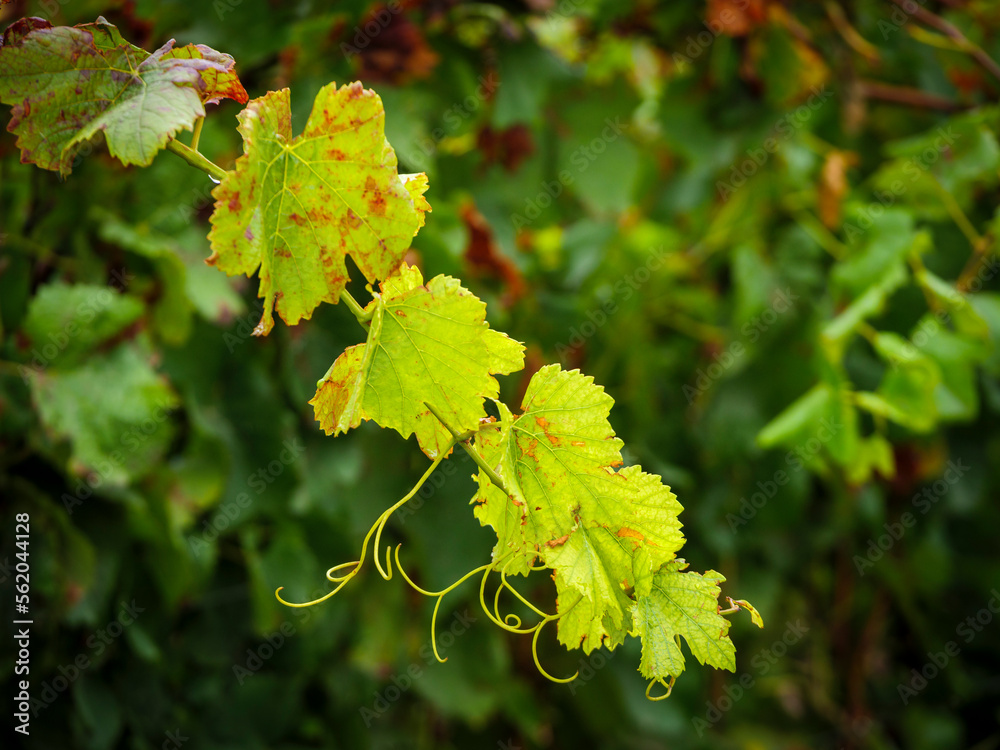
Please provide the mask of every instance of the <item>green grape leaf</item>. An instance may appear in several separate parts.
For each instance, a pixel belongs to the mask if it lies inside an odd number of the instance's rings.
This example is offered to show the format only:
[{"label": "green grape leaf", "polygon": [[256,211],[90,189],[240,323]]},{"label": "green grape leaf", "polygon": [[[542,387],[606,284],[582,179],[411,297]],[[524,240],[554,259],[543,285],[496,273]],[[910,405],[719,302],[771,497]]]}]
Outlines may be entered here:
[{"label": "green grape leaf", "polygon": [[99,345],[117,335],[141,317],[145,308],[140,300],[117,292],[105,286],[56,282],[42,286],[32,299],[22,329],[31,341],[32,368],[40,369],[50,366],[64,367],[78,362]]},{"label": "green grape leaf", "polygon": [[501,402],[496,402],[500,418],[498,422],[482,428],[475,438],[474,448],[504,479],[509,496],[504,494],[482,470],[477,475],[478,490],[471,503],[477,503],[473,512],[483,526],[491,526],[497,534],[498,542],[493,551],[493,560],[509,560],[508,570],[513,573],[526,574],[535,557],[536,547],[527,543],[524,531],[527,503],[519,484],[503,476],[513,476],[512,459],[507,454],[514,446],[512,427],[515,418],[507,406]]},{"label": "green grape leaf", "polygon": [[554,569],[559,606],[572,601],[571,588],[585,598],[567,611],[558,624],[558,635],[561,642],[572,648],[582,646],[587,653],[601,645],[613,648],[623,641],[630,626],[631,594],[634,588],[638,594],[648,593],[654,570],[673,559],[684,542],[678,515],[681,509],[676,497],[658,476],[644,473],[637,465],[620,470],[616,476],[622,483],[621,503],[627,512],[621,525],[616,519],[610,528],[601,524],[601,519],[580,524],[562,544],[553,544],[543,555],[546,564]]},{"label": "green grape leaf", "polygon": [[617,536],[628,540],[636,549],[640,545],[649,558],[646,568],[654,570],[673,559],[684,543],[679,515],[683,508],[668,485],[664,485],[660,476],[643,472],[638,466],[631,466],[618,471],[618,476],[625,478],[632,486],[634,494],[629,498],[631,512],[625,519],[625,523],[616,530]]},{"label": "green grape leaf", "polygon": [[345,350],[319,382],[316,395],[312,400],[316,418],[327,433],[340,434],[368,419],[397,431],[406,438],[415,432],[421,449],[434,459],[450,444],[452,436],[423,403],[430,403],[456,432],[475,430],[486,416],[483,399],[497,397],[499,385],[492,374],[507,374],[523,367],[523,345],[490,328],[485,321],[485,304],[449,276],[437,276],[425,284],[418,268],[404,265],[400,273],[382,282],[381,291],[365,310],[372,315],[367,342]]},{"label": "green grape leaf", "polygon": [[[629,609],[619,622],[608,612],[609,608],[603,601],[587,596],[565,582],[564,576],[557,572],[554,576],[558,593],[557,600],[557,640],[569,649],[581,648],[587,654],[603,645],[611,650],[622,644],[629,631],[632,618]],[[617,610],[619,605],[617,601],[613,608]],[[616,600],[621,596],[616,595]]]},{"label": "green grape leaf", "polygon": [[778,445],[791,444],[803,437],[825,416],[829,414],[834,404],[836,396],[832,388],[827,383],[818,383],[786,408],[763,427],[757,436],[756,441],[761,448],[771,448]]},{"label": "green grape leaf", "polygon": [[979,410],[979,379],[976,367],[989,356],[991,345],[976,335],[972,336],[951,331],[945,328],[935,313],[927,312],[914,326],[910,336],[918,352],[935,363],[940,374],[940,382],[934,390],[934,401],[939,421],[974,419]]},{"label": "green grape leaf", "polygon": [[620,445],[607,419],[613,399],[579,371],[564,371],[557,365],[547,365],[533,375],[522,402],[522,414],[511,420],[508,411],[500,423],[482,428],[476,439],[476,450],[504,481],[510,497],[481,477],[475,513],[483,525],[491,525],[497,532],[499,541],[494,553],[494,561],[513,555],[508,572],[525,574],[542,546],[560,544],[576,525],[578,515],[604,519],[609,526],[617,520],[622,526],[628,515],[628,491],[623,480],[609,468],[621,464]]},{"label": "green grape leaf", "polygon": [[77,475],[95,471],[102,483],[121,486],[153,469],[167,448],[174,432],[169,412],[180,402],[167,382],[152,369],[147,356],[135,344],[123,344],[106,354],[91,357],[80,367],[60,372],[31,373],[29,381],[33,399],[43,424],[55,437],[69,439],[72,448],[70,470]]},{"label": "green grape leaf", "polygon": [[[917,232],[914,227],[915,217],[912,211],[899,208],[889,208],[879,216],[868,219],[871,223],[859,239],[852,242],[853,235],[849,234],[848,255],[831,268],[831,281],[835,290],[845,292],[852,299],[857,297],[880,279],[911,252],[919,252],[929,244],[930,237],[923,232]],[[847,203],[844,209],[847,221],[856,226],[866,214],[867,203]]]},{"label": "green grape leaf", "polygon": [[[620,445],[607,418],[613,399],[589,377],[551,365],[540,369],[530,382],[522,404],[523,413],[515,418],[505,406],[499,405],[501,421],[482,428],[476,438],[475,449],[503,480],[508,497],[480,471],[475,513],[481,524],[493,527],[499,539],[492,558],[513,574],[525,574],[538,556],[557,571],[576,568],[583,537],[602,528],[630,558],[626,574],[621,559],[599,574],[617,582],[633,580],[634,557],[639,547],[645,551],[641,561],[646,573],[672,558],[683,543],[678,516],[681,506],[658,476],[644,473],[637,465],[615,472],[611,468],[621,463]],[[606,593],[594,573],[588,580],[572,576],[565,570],[562,578],[593,601]],[[578,607],[571,619],[583,619]]]},{"label": "green grape leaf", "polygon": [[909,278],[902,261],[897,261],[888,266],[881,276],[848,306],[824,326],[821,336],[821,342],[831,361],[839,361],[850,339],[865,320],[879,314],[884,310],[888,300]]},{"label": "green grape leaf", "polygon": [[[190,334],[193,310],[200,300],[186,290],[188,279],[188,270],[179,254],[168,240],[152,232],[145,226],[138,227],[126,222],[106,210],[91,210],[91,215],[99,222],[98,235],[102,240],[149,259],[156,270],[156,275],[160,281],[160,288],[149,314],[149,329],[165,341],[175,345],[183,343]],[[229,279],[204,265],[203,258],[199,258],[198,266],[224,285]]]},{"label": "green grape leaf", "polygon": [[735,671],[735,648],[728,636],[730,622],[718,613],[719,584],[726,579],[712,570],[702,574],[684,571],[687,565],[683,560],[677,559],[661,568],[652,578],[650,594],[639,596],[632,606],[633,624],[632,634],[642,639],[642,654],[639,671],[648,679],[677,676],[685,669],[685,660],[677,641],[677,636],[683,636],[696,659],[702,664],[709,664],[717,668]]},{"label": "green grape leaf", "polygon": [[890,332],[876,332],[872,338],[873,347],[889,364],[876,393],[863,395],[861,403],[874,408],[875,412],[917,432],[929,432],[938,421],[935,392],[942,382],[941,370],[932,358],[921,352],[900,336]]},{"label": "green grape leaf", "polygon": [[585,598],[565,612],[558,622],[558,640],[571,648],[582,647],[586,654],[603,645],[613,648],[622,642],[629,626],[631,601],[625,591],[634,587],[633,562],[633,546],[627,538],[620,537],[606,527],[579,527],[573,531],[568,540],[554,549],[547,557],[546,562],[557,571],[555,578],[559,602],[572,601],[571,590],[581,594]]},{"label": "green grape leaf", "polygon": [[895,459],[891,443],[878,433],[874,433],[859,440],[859,448],[856,461],[845,467],[846,475],[850,483],[857,486],[869,481],[876,471],[884,478],[891,479],[895,477]]},{"label": "green grape leaf", "polygon": [[204,105],[227,97],[245,103],[248,96],[233,71],[234,59],[200,44],[174,49],[173,39],[151,54],[123,40],[116,27],[103,20],[75,27],[55,27],[40,18],[25,18],[6,29],[0,51],[0,101],[13,106],[9,130],[17,134],[23,162],[33,162],[43,168],[70,174],[77,153],[93,139],[103,136],[110,153],[125,164],[149,165],[157,152],[181,129],[191,129],[196,119],[205,115]]},{"label": "green grape leaf", "polygon": [[943,318],[949,316],[955,331],[972,339],[987,340],[990,331],[986,322],[969,301],[969,295],[960,290],[954,285],[921,267],[915,274],[916,280],[929,298],[935,300]]},{"label": "green grape leaf", "polygon": [[260,273],[260,296],[265,299],[262,318],[254,334],[266,335],[273,326],[274,310],[290,325],[309,318],[320,302],[336,303],[349,278],[344,260],[349,253],[369,282],[388,278],[397,268],[430,207],[423,195],[428,183],[425,174],[399,176],[395,154],[384,137],[384,111],[378,95],[356,83],[337,88],[333,82],[319,90],[303,134],[293,138],[289,92],[286,88],[251,101],[238,116],[245,149],[232,172],[212,191],[216,202],[209,236],[214,254],[207,261],[230,275]]}]

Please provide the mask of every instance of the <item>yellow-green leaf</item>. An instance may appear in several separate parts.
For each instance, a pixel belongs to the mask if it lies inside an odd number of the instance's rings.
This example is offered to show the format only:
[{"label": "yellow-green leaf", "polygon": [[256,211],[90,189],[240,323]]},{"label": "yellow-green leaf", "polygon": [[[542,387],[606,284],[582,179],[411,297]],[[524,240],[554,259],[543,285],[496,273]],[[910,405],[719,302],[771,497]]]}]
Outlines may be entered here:
[{"label": "yellow-green leaf", "polygon": [[356,83],[339,88],[332,83],[319,90],[303,134],[292,136],[289,90],[284,89],[251,101],[238,117],[245,153],[213,193],[216,201],[210,236],[213,252],[208,262],[231,275],[258,273],[264,314],[254,333],[265,336],[273,326],[274,310],[290,325],[309,318],[321,302],[336,303],[349,278],[344,258],[349,254],[370,283],[387,278],[397,268],[430,207],[423,195],[428,185],[424,174],[399,176],[395,154],[384,137],[384,111],[378,95]]},{"label": "yellow-green leaf", "polygon": [[[522,403],[523,414],[516,417],[500,404],[501,421],[482,428],[476,438],[476,450],[504,482],[507,496],[480,471],[475,513],[480,522],[494,528],[499,538],[493,557],[511,573],[526,573],[536,556],[553,567],[556,560],[566,560],[565,544],[576,545],[573,534],[591,533],[598,526],[614,537],[631,558],[639,548],[644,548],[643,567],[647,574],[672,558],[683,543],[678,516],[682,506],[657,475],[646,474],[637,466],[613,471],[621,462],[620,445],[607,419],[613,399],[589,377],[550,364],[534,374]],[[620,581],[629,576],[615,570],[611,576]],[[591,596],[592,584],[580,589]]]},{"label": "yellow-green leaf", "polygon": [[381,292],[365,309],[371,316],[367,343],[349,348],[337,359],[320,382],[312,402],[317,420],[328,434],[341,434],[368,418],[407,437],[415,432],[421,449],[433,459],[451,443],[451,434],[424,404],[429,402],[456,432],[476,430],[486,415],[482,400],[498,396],[498,384],[492,374],[506,374],[523,367],[523,345],[489,328],[485,320],[485,304],[449,276],[437,276],[425,285],[419,269],[405,265],[400,272],[383,283]]},{"label": "yellow-green leaf", "polygon": [[654,575],[650,595],[640,597],[633,605],[633,635],[641,637],[643,645],[640,672],[649,679],[677,676],[684,670],[685,660],[675,637],[682,636],[696,659],[702,664],[709,664],[717,668],[735,671],[735,648],[728,636],[730,622],[718,613],[719,584],[726,579],[712,570],[702,574],[685,571],[686,563],[678,559],[665,566]]}]

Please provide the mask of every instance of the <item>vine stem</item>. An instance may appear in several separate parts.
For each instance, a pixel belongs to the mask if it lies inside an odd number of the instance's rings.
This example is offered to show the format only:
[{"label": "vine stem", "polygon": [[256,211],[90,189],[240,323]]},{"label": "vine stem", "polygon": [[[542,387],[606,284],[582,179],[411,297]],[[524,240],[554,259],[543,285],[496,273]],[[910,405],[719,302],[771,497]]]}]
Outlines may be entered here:
[{"label": "vine stem", "polygon": [[950,192],[944,188],[936,177],[931,176],[931,180],[936,191],[956,225],[967,239],[974,250],[978,250],[984,243],[983,238],[975,228]]},{"label": "vine stem", "polygon": [[355,317],[362,326],[367,326],[374,314],[374,310],[367,312],[364,309],[352,295],[344,288],[340,294],[340,300],[345,303]]},{"label": "vine stem", "polygon": [[939,300],[929,291],[925,282],[927,271],[919,252],[915,252],[911,251],[907,257],[908,262],[918,282],[926,303],[929,309],[936,313],[943,311],[943,307]]},{"label": "vine stem", "polygon": [[196,121],[193,130],[193,132],[189,146],[191,149],[197,151],[201,133],[205,118],[200,116]]},{"label": "vine stem", "polygon": [[20,376],[24,370],[32,370],[31,366],[25,364],[7,360],[0,360],[0,373],[5,373],[13,376],[14,375]]},{"label": "vine stem", "polygon": [[851,25],[842,8],[831,0],[826,0],[824,6],[827,13],[837,30],[848,45],[863,56],[871,63],[879,63],[880,57],[877,48],[862,37],[860,33]]},{"label": "vine stem", "polygon": [[902,105],[944,111],[955,111],[964,108],[961,103],[945,97],[928,93],[913,87],[890,84],[881,81],[865,80],[859,80],[855,85],[863,98],[880,100]]},{"label": "vine stem", "polygon": [[841,260],[848,255],[849,247],[842,242],[809,212],[803,209],[794,212],[794,217],[798,225],[808,234],[825,250],[836,260]]},{"label": "vine stem", "polygon": [[424,404],[429,410],[453,436],[455,444],[460,445],[489,478],[492,483],[506,495],[510,495],[502,480],[486,462],[468,443],[468,439],[473,436],[475,432],[461,434],[452,428],[433,404],[425,401]]},{"label": "vine stem", "polygon": [[167,142],[166,148],[179,156],[189,164],[201,170],[220,182],[227,176],[228,172],[213,162],[208,159],[201,153],[175,139],[172,139]]},{"label": "vine stem", "polygon": [[960,292],[964,293],[988,261],[991,254],[989,251],[991,244],[990,238],[987,237],[982,243],[974,248],[974,252],[970,257],[956,282],[956,286]]},{"label": "vine stem", "polygon": [[[741,609],[745,609],[750,614],[752,622],[760,628],[764,627],[763,620],[757,610],[747,600],[735,600],[731,597],[727,597],[730,607],[726,609],[718,609],[717,614],[722,615],[733,614]],[[679,645],[679,635],[678,637],[678,647]]]},{"label": "vine stem", "polygon": [[996,78],[1000,80],[1000,66],[980,47],[967,38],[958,28],[943,18],[921,7],[917,7],[912,11],[907,8],[905,0],[891,0],[897,5],[925,24],[939,31],[955,43],[958,49],[967,53],[982,67]]}]

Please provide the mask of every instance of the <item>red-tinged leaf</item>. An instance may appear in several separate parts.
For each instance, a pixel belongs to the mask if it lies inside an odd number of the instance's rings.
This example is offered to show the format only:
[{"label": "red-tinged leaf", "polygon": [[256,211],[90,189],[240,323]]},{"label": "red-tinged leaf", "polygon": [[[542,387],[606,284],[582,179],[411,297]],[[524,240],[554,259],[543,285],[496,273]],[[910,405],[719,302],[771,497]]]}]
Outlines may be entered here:
[{"label": "red-tinged leaf", "polygon": [[504,287],[503,302],[509,306],[523,295],[526,289],[525,281],[519,269],[497,246],[492,228],[486,219],[472,202],[463,205],[460,210],[460,216],[469,234],[469,240],[464,256],[471,274],[475,276],[487,276],[500,280]]},{"label": "red-tinged leaf", "polygon": [[235,63],[232,57],[201,44],[172,49],[163,55],[163,60],[170,59],[204,61],[204,64],[192,63],[200,72],[205,87],[198,91],[204,104],[216,104],[226,97],[245,105],[249,97],[233,68]]},{"label": "red-tinged leaf", "polygon": [[[439,55],[429,46],[420,27],[408,18],[399,5],[375,6],[359,26],[366,31],[364,41],[356,36],[347,44],[342,44],[342,50],[360,54],[361,66],[357,76],[366,82],[383,82],[400,85],[429,76],[440,59]],[[373,28],[378,29],[371,34]]]},{"label": "red-tinged leaf", "polygon": [[246,101],[246,94],[233,72],[233,58],[200,45],[173,50],[173,39],[152,54],[125,41],[114,26],[104,21],[73,27],[54,27],[40,18],[21,19],[6,30],[0,52],[0,101],[12,105],[12,115],[8,130],[17,134],[23,161],[68,174],[79,151],[92,140],[103,137],[111,154],[126,164],[148,165],[156,154],[179,130],[191,128],[197,118],[205,115],[204,104],[228,97]]}]

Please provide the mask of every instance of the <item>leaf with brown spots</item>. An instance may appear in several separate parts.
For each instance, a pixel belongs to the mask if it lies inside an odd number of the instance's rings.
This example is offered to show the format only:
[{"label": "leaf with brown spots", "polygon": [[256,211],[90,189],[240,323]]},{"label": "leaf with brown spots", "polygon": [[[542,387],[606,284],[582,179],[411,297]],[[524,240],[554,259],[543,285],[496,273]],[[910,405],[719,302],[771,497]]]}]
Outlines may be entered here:
[{"label": "leaf with brown spots", "polygon": [[673,559],[684,543],[679,516],[682,508],[671,488],[664,484],[660,476],[643,472],[639,466],[630,466],[617,473],[631,486],[629,494],[630,512],[624,524],[616,529],[616,535],[636,547],[643,546],[649,555],[653,570]]},{"label": "leaf with brown spots", "polygon": [[475,512],[481,523],[493,527],[499,539],[492,556],[496,567],[510,574],[526,574],[537,561],[554,570],[559,612],[558,637],[565,645],[590,651],[603,645],[614,649],[631,629],[634,603],[651,594],[654,573],[673,561],[684,541],[678,516],[682,508],[662,479],[635,466],[614,470],[621,463],[620,446],[607,419],[613,399],[589,377],[551,365],[540,369],[529,383],[519,417],[499,403],[500,421],[481,427],[474,446],[484,461],[499,475],[510,495],[506,495],[480,470]]},{"label": "leaf with brown spots", "polygon": [[384,111],[378,95],[356,83],[337,88],[333,82],[319,91],[303,134],[292,136],[289,91],[284,89],[254,100],[238,115],[245,153],[213,193],[216,200],[210,236],[213,252],[208,261],[230,275],[259,273],[263,315],[255,333],[266,335],[273,326],[274,310],[290,325],[309,318],[321,302],[336,303],[348,280],[345,258],[349,253],[369,283],[389,277],[398,267],[430,207],[423,195],[428,185],[425,175],[398,175],[396,156],[384,137]]},{"label": "leaf with brown spots", "polygon": [[[559,640],[568,645],[582,638],[582,646],[586,652],[603,645],[612,648],[623,640],[631,622],[630,615],[634,595],[638,600],[650,593],[648,584],[657,569],[673,561],[683,542],[678,515],[682,508],[674,495],[658,476],[645,473],[637,466],[629,466],[614,475],[619,484],[619,506],[611,517],[580,515],[577,525],[561,547],[544,555],[546,564],[555,569],[560,604],[575,600],[577,593],[585,599],[559,622]],[[626,520],[617,526],[619,517]]]},{"label": "leaf with brown spots", "polygon": [[492,374],[507,374],[523,367],[523,345],[490,328],[485,321],[485,304],[450,277],[438,276],[424,284],[419,269],[403,265],[401,272],[382,283],[382,290],[366,309],[372,314],[367,342],[347,349],[324,376],[312,401],[317,419],[327,433],[339,434],[357,426],[364,419],[370,419],[407,437],[415,432],[421,449],[434,459],[451,443],[451,435],[423,403],[430,402],[458,433],[477,429],[486,415],[482,399],[497,397],[499,385]]},{"label": "leaf with brown spots", "polygon": [[515,418],[502,404],[500,422],[483,427],[476,439],[476,449],[504,481],[511,497],[505,495],[480,471],[476,514],[482,523],[496,529],[499,541],[494,553],[495,561],[511,552],[516,560],[508,568],[509,573],[525,573],[532,561],[545,544],[572,532],[579,516],[624,524],[629,517],[627,495],[630,486],[610,468],[621,464],[620,443],[607,420],[613,399],[589,378],[576,371],[563,371],[557,364],[544,367],[532,377],[522,403],[523,414]]},{"label": "leaf with brown spots", "polygon": [[126,164],[148,165],[173,136],[206,114],[204,105],[228,97],[244,103],[248,96],[233,71],[234,59],[201,44],[174,49],[173,39],[151,54],[123,40],[116,27],[104,21],[73,27],[55,27],[40,18],[25,18],[6,29],[0,51],[0,101],[13,105],[9,130],[17,134],[23,162],[34,162],[40,167],[69,174],[79,151],[89,142],[103,137],[111,154]]}]

